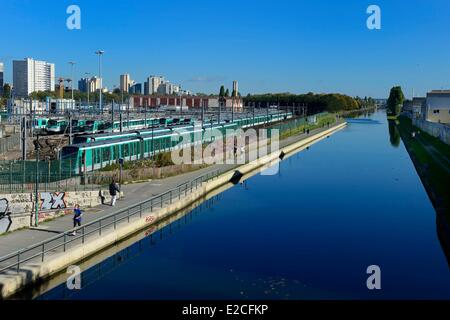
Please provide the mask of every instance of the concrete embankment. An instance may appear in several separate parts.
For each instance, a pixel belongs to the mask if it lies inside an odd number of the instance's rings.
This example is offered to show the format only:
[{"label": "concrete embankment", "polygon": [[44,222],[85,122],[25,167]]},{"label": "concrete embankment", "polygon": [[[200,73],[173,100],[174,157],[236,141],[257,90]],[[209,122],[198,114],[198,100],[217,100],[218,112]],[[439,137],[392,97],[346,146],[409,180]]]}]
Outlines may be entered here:
[{"label": "concrete embankment", "polygon": [[276,151],[247,164],[242,165],[220,175],[211,181],[204,183],[200,187],[178,200],[158,210],[142,214],[142,217],[138,217],[125,224],[118,225],[116,229],[111,228],[102,232],[101,236],[89,237],[84,244],[70,248],[64,252],[55,253],[46,257],[43,262],[37,261],[21,265],[19,271],[11,271],[0,274],[0,298],[7,298],[27,286],[50,277],[63,271],[69,266],[89,258],[136,233],[140,230],[148,229],[164,219],[190,206],[197,201],[203,199],[209,194],[217,189],[231,186],[230,180],[236,170],[245,175],[250,176],[257,173],[259,169],[263,169],[279,162],[281,151],[286,157],[324,138],[345,127],[347,123],[340,123],[333,127],[297,141],[289,138],[292,142]]}]

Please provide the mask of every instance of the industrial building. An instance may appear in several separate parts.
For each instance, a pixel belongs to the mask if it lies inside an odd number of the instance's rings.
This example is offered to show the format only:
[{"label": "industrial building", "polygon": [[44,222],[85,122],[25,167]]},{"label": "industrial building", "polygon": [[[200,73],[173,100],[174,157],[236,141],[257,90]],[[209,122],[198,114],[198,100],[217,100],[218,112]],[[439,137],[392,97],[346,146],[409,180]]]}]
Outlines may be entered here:
[{"label": "industrial building", "polygon": [[191,108],[203,108],[214,109],[219,108],[219,104],[223,110],[241,111],[243,108],[243,101],[241,97],[230,97],[208,96],[172,96],[162,95],[160,96],[135,96],[130,99],[130,106],[133,108],[140,108],[144,107],[153,108],[168,106],[181,106]]}]

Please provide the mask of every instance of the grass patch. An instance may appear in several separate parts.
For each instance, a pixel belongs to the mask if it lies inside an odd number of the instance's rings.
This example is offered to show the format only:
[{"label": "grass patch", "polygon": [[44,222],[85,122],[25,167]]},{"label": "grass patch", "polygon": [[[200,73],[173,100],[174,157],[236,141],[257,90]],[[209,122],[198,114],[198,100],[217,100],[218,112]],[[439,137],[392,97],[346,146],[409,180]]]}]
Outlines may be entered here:
[{"label": "grass patch", "polygon": [[307,130],[313,130],[319,128],[325,127],[329,124],[330,126],[336,122],[336,118],[335,115],[328,115],[320,117],[319,117],[316,124],[312,124],[308,123],[302,124],[294,128],[287,130],[284,132],[280,134],[280,139],[283,139],[302,133]]},{"label": "grass patch", "polygon": [[442,163],[438,163],[424,146],[423,142],[433,147],[442,155],[446,157],[450,154],[450,150],[449,146],[439,140],[414,126],[414,130],[421,137],[412,138],[411,134],[413,129],[410,118],[402,116],[398,118],[398,128],[403,141],[409,152],[415,166],[421,178],[423,183],[429,194],[435,208],[439,212],[443,212],[446,219],[450,224],[450,198],[448,184],[450,180],[450,176],[448,173],[448,168],[443,168]]}]

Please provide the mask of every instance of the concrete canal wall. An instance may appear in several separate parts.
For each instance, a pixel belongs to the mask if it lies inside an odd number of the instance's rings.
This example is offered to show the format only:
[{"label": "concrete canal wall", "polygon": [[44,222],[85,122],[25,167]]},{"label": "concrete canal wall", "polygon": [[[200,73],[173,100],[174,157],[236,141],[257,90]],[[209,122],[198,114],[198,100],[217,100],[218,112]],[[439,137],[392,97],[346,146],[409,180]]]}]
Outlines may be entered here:
[{"label": "concrete canal wall", "polygon": [[287,155],[316,142],[345,127],[347,123],[341,123],[329,129],[295,142],[259,159],[224,173],[195,190],[178,200],[158,210],[152,212],[144,213],[142,217],[131,221],[127,224],[118,225],[117,229],[113,229],[103,232],[100,237],[91,238],[82,245],[70,249],[65,252],[57,253],[47,257],[44,262],[35,262],[22,265],[18,272],[13,271],[0,274],[0,298],[7,298],[17,292],[24,287],[38,281],[48,278],[65,270],[68,266],[86,259],[130,236],[141,230],[147,229],[164,219],[188,207],[194,203],[204,198],[210,193],[224,186],[230,185],[230,181],[236,170],[244,175],[248,175],[257,170],[263,168],[270,166],[280,161],[280,153],[282,152]]}]

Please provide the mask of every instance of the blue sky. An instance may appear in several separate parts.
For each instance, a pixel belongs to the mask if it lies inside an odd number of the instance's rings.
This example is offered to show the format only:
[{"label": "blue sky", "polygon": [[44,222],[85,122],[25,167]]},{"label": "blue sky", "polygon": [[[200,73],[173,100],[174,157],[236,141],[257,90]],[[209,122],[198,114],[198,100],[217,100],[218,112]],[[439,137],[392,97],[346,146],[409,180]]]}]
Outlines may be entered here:
[{"label": "blue sky", "polygon": [[[231,87],[232,80],[238,80],[241,93],[282,92],[339,92],[351,95],[385,97],[392,85],[401,85],[408,97],[414,88],[416,95],[423,95],[430,89],[450,88],[450,0],[376,0],[372,1],[358,0],[333,1],[329,0],[282,0],[274,1],[258,0],[200,1],[164,0],[89,1],[81,0],[9,0],[0,3],[0,20],[4,25],[0,57],[6,68],[6,81],[12,81],[11,60],[27,57],[55,62],[57,76],[70,77],[69,60],[76,61],[76,78],[83,76],[85,72],[98,73],[98,61],[93,51],[100,49],[106,50],[103,62],[105,85],[112,89],[119,81],[119,73],[130,73],[132,78],[141,83],[150,74],[161,74],[170,80],[196,92],[216,93],[221,84]],[[382,30],[366,29],[366,9],[372,3],[381,7]],[[71,3],[81,7],[81,30],[67,30],[66,25],[66,9]]]}]

